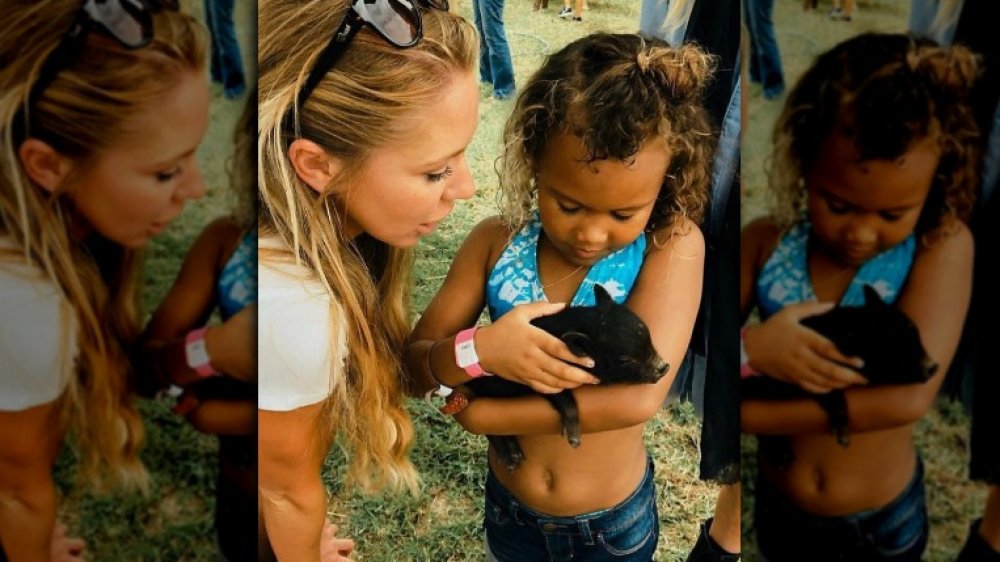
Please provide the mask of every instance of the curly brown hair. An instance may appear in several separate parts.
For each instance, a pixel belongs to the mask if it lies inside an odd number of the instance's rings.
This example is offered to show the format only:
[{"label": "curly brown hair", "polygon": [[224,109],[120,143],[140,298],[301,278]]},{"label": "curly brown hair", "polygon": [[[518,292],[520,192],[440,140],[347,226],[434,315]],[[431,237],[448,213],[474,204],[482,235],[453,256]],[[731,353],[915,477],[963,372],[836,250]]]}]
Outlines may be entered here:
[{"label": "curly brown hair", "polygon": [[803,218],[806,212],[805,173],[817,160],[821,146],[828,135],[835,132],[852,140],[860,160],[895,160],[919,141],[929,137],[936,140],[941,155],[931,188],[915,230],[921,238],[951,219],[968,221],[974,205],[979,151],[977,126],[967,98],[978,71],[976,57],[962,46],[944,48],[929,40],[903,34],[883,34],[867,33],[845,41],[820,56],[794,87],[776,124],[769,172],[773,201],[772,209],[775,221],[785,227]]},{"label": "curly brown hair", "polygon": [[693,45],[673,48],[663,41],[632,34],[598,33],[576,40],[548,58],[523,89],[504,131],[504,148],[500,163],[500,195],[504,218],[512,227],[523,223],[537,204],[536,169],[548,139],[562,132],[580,138],[587,152],[585,163],[609,159],[630,162],[649,140],[660,138],[669,149],[671,160],[646,230],[650,232],[673,225],[680,216],[700,223],[706,207],[714,136],[699,98],[714,69],[715,58]]}]

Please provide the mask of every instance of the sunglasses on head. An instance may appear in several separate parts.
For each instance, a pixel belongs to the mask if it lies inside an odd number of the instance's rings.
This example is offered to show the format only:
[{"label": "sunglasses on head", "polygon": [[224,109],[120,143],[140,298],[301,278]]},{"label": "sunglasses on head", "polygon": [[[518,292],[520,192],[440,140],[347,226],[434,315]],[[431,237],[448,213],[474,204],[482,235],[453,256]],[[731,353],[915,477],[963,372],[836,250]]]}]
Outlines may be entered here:
[{"label": "sunglasses on head", "polygon": [[110,37],[127,49],[138,49],[150,44],[154,34],[153,25],[153,13],[165,10],[177,11],[179,8],[177,0],[84,0],[74,19],[73,23],[57,47],[43,64],[39,77],[32,89],[30,102],[34,102],[62,69],[66,67],[81,50],[89,33],[95,31]]},{"label": "sunglasses on head", "polygon": [[334,66],[350,42],[366,23],[387,42],[399,48],[407,48],[416,44],[422,38],[422,20],[419,8],[431,8],[443,11],[449,11],[448,0],[353,0],[347,14],[312,67],[306,80],[298,95],[297,104],[301,108],[324,77]]}]

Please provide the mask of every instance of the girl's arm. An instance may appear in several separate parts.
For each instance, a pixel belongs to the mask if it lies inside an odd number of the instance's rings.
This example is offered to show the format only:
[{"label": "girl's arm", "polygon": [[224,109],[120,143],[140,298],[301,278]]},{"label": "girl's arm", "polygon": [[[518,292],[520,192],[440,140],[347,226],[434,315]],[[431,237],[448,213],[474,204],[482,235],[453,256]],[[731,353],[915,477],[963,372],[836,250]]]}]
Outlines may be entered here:
[{"label": "girl's arm", "polygon": [[[667,375],[655,384],[591,386],[573,390],[578,405],[582,433],[589,433],[613,430],[642,424],[657,413],[664,401],[689,344],[700,302],[704,264],[704,238],[694,223],[686,221],[673,227],[673,235],[663,247],[651,247],[636,283],[626,303],[648,326],[654,346],[658,353],[671,367]],[[472,433],[498,435],[559,434],[561,430],[559,415],[543,397],[528,396],[512,399],[496,399],[476,398],[457,418]]]},{"label": "girl's arm", "polygon": [[30,562],[50,560],[50,544],[56,520],[56,492],[51,474],[52,468],[62,437],[55,428],[59,427],[57,407],[54,402],[15,412],[0,412],[0,539],[9,562]]},{"label": "girl's arm", "polygon": [[[897,385],[874,387],[853,387],[845,391],[849,416],[849,430],[855,432],[873,431],[909,425],[920,419],[932,405],[955,353],[970,300],[973,247],[972,235],[964,224],[955,222],[927,236],[933,241],[929,247],[918,251],[909,277],[896,305],[915,322],[928,355],[939,365],[936,374],[924,384]],[[755,400],[742,402],[741,411],[741,426],[745,433],[773,434],[826,433],[829,429],[829,422],[826,414],[813,399],[799,399],[778,404]]]},{"label": "girl's arm", "polygon": [[[440,383],[453,388],[471,379],[455,362],[454,351],[455,336],[458,332],[475,324],[485,305],[485,287],[489,273],[509,235],[509,230],[497,217],[483,221],[472,231],[455,256],[446,279],[415,327],[404,354],[404,358],[409,376],[408,393],[419,397]],[[486,371],[532,387],[541,392],[555,392],[595,380],[590,374],[563,362],[582,364],[586,361],[573,355],[561,340],[530,324],[530,320],[536,317],[557,312],[563,306],[544,303],[534,303],[517,306],[492,325],[479,328],[474,339],[481,366]]]},{"label": "girl's arm", "polygon": [[189,423],[200,432],[211,435],[252,435],[257,429],[257,411],[256,406],[251,400],[235,400],[211,399],[201,401],[188,412],[184,414]]},{"label": "girl's arm", "polygon": [[[167,295],[154,313],[142,336],[141,363],[149,370],[141,376],[157,378],[157,387],[172,383],[184,385],[201,380],[201,376],[187,366],[185,354],[185,338],[188,331],[205,325],[215,305],[217,276],[224,258],[239,240],[241,229],[230,220],[223,218],[212,222],[196,240],[188,252],[177,278]],[[209,327],[205,335],[207,351],[216,370],[248,382],[254,382],[252,367],[247,356],[252,347],[252,324],[254,310],[245,309],[222,325]]]},{"label": "girl's arm", "polygon": [[258,410],[258,449],[260,505],[268,538],[278,560],[319,562],[321,537],[326,517],[326,492],[320,475],[323,461],[329,448],[329,437],[320,428],[326,425],[322,418],[325,403],[318,403],[286,412]]}]

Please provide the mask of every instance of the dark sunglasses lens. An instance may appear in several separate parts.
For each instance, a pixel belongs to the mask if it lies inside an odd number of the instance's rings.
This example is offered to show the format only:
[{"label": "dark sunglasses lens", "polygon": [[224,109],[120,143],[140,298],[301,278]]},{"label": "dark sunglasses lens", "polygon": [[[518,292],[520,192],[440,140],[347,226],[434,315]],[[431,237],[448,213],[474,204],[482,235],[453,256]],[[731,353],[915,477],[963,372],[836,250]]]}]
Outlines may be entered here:
[{"label": "dark sunglasses lens", "polygon": [[84,4],[84,9],[93,22],[125,46],[133,48],[144,47],[153,37],[153,27],[151,15],[144,5],[137,0],[89,0]]},{"label": "dark sunglasses lens", "polygon": [[388,40],[398,46],[405,47],[413,45],[419,38],[421,30],[420,16],[415,6],[408,0],[358,0],[354,6],[364,20],[371,25]]}]

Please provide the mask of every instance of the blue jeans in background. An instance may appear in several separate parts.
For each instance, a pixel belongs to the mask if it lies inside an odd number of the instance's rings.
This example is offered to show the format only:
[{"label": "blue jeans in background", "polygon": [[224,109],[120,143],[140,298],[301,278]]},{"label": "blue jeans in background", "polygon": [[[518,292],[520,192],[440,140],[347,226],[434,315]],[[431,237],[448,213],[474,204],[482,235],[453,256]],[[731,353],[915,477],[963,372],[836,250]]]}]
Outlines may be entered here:
[{"label": "blue jeans in background", "polygon": [[480,51],[480,81],[493,85],[493,97],[499,99],[507,99],[513,95],[515,88],[513,65],[504,27],[503,16],[505,0],[472,0],[474,21],[481,40]]},{"label": "blue jeans in background", "polygon": [[575,562],[609,562],[613,561],[650,562],[656,549],[659,529],[653,478],[653,463],[650,459],[644,478],[636,490],[626,499],[614,507],[590,513],[568,517],[550,516],[536,512],[525,506],[496,479],[491,471],[487,476],[485,529],[489,551],[498,562],[559,562],[571,560]]},{"label": "blue jeans in background", "polygon": [[751,81],[762,85],[764,97],[768,99],[775,99],[783,93],[785,86],[779,49],[774,30],[774,25],[772,17],[774,4],[774,0],[745,0],[745,19],[749,33],[751,42],[749,66]]},{"label": "blue jeans in background", "polygon": [[234,4],[235,0],[204,0],[206,23],[211,35],[211,63],[210,67],[212,81],[223,85],[225,98],[231,99],[239,97],[246,90],[246,82],[240,50],[235,31],[233,16]]}]

